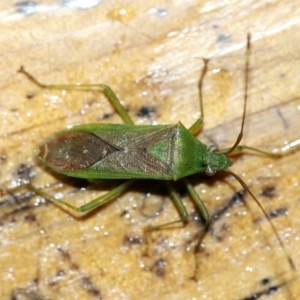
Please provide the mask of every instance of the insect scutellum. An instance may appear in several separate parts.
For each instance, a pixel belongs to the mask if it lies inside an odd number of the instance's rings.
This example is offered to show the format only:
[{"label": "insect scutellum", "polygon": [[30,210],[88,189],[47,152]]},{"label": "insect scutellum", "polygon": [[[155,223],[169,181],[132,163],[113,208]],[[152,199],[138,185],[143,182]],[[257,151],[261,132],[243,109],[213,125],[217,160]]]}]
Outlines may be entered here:
[{"label": "insect scutellum", "polygon": [[[146,231],[155,230],[180,222],[186,223],[188,219],[188,213],[174,185],[174,181],[183,179],[184,184],[204,220],[204,225],[195,249],[196,254],[199,250],[204,236],[209,226],[209,214],[203,202],[188,179],[189,175],[200,173],[212,175],[219,171],[224,171],[235,177],[256,202],[271,226],[274,233],[290,264],[291,268],[295,268],[293,262],[269,216],[243,180],[229,169],[232,163],[228,156],[233,153],[240,152],[245,149],[268,155],[274,154],[243,145],[239,145],[243,136],[243,131],[245,120],[248,91],[250,48],[250,34],[248,34],[245,61],[245,83],[243,115],[240,132],[236,141],[231,148],[218,151],[216,146],[207,147],[194,136],[202,126],[204,117],[202,89],[203,81],[208,68],[208,60],[204,59],[204,65],[199,82],[199,92],[200,116],[188,130],[180,122],[174,125],[134,125],[133,121],[111,88],[103,84],[83,85],[46,85],[39,82],[22,67],[18,71],[24,74],[33,82],[42,88],[55,89],[102,90],[126,124],[92,124],[78,125],[66,130],[59,132],[39,145],[38,158],[42,163],[60,174],[79,178],[92,179],[127,179],[125,182],[103,195],[80,207],[76,207],[52,196],[33,186],[29,186],[37,194],[63,207],[67,207],[74,211],[81,212],[88,212],[114,199],[123,193],[138,179],[147,179],[164,180],[173,201],[181,217],[179,220],[147,228]],[[197,262],[195,271],[197,271]]]}]

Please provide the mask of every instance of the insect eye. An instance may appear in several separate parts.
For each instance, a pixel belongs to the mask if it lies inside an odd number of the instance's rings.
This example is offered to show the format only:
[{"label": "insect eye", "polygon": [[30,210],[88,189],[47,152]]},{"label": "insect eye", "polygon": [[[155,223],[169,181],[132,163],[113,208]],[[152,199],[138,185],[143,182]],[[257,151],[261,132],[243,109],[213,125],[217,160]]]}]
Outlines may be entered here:
[{"label": "insect eye", "polygon": [[213,176],[216,172],[216,170],[209,165],[208,164],[206,171],[205,170],[206,175],[211,176]]},{"label": "insect eye", "polygon": [[209,150],[210,152],[214,152],[218,151],[218,146],[214,144],[213,144],[209,146]]}]

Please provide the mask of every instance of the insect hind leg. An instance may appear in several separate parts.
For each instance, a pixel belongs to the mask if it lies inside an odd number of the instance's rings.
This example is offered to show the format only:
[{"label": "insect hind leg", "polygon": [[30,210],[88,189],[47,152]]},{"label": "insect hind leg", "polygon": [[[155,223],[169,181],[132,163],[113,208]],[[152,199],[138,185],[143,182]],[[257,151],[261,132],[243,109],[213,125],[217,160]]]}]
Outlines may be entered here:
[{"label": "insect hind leg", "polygon": [[27,78],[38,86],[45,89],[57,89],[80,90],[99,90],[104,92],[104,93],[123,120],[126,124],[134,124],[133,120],[132,119],[127,112],[116,95],[110,87],[104,84],[74,84],[60,85],[52,84],[50,85],[41,83],[32,75],[25,70],[23,66],[22,65],[18,72],[24,74]]}]

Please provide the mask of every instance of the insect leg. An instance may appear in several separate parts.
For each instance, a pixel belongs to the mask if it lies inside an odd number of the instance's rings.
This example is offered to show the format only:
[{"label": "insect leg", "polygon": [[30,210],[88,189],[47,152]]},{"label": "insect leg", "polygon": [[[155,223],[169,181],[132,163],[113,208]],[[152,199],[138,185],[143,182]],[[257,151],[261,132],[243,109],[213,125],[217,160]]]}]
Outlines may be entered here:
[{"label": "insect leg", "polygon": [[108,98],[114,107],[118,112],[121,117],[126,124],[131,124],[133,125],[134,123],[132,119],[128,114],[124,107],[120,102],[120,101],[111,88],[105,85],[101,85],[105,94]]},{"label": "insect leg", "polygon": [[[42,88],[51,89],[70,89],[81,90],[99,90],[103,91],[113,106],[120,115],[124,122],[128,124],[134,124],[131,118],[120,101],[111,88],[103,84],[96,84],[58,85],[50,85],[41,83],[33,76],[29,73],[22,67],[17,71],[24,74],[27,78],[38,86]],[[113,199],[125,191],[135,180],[129,180],[102,196],[97,198],[90,202],[80,207],[76,207],[61,200],[57,199],[35,187],[31,186],[31,189],[41,196],[52,201],[61,206],[69,207],[71,209],[75,211],[82,212],[86,212],[90,211],[103,204]]]},{"label": "insect leg", "polygon": [[194,250],[195,266],[194,273],[195,274],[191,277],[197,281],[196,279],[198,268],[198,261],[196,257],[197,252],[198,253],[201,246],[201,243],[206,234],[209,227],[210,221],[210,216],[208,211],[205,205],[192,185],[188,180],[187,178],[184,178],[184,183],[189,193],[197,207],[204,221],[204,225],[202,230],[199,236],[199,239]]},{"label": "insect leg", "polygon": [[[173,182],[167,181],[166,183],[171,197],[180,215],[181,219],[173,221],[167,223],[154,226],[149,226],[144,229],[144,233],[146,234],[146,244],[149,244],[149,240],[147,238],[147,234],[149,231],[158,230],[164,227],[166,227],[180,222],[187,223],[188,219],[188,214],[186,209],[178,193],[174,187]],[[208,229],[209,223],[209,214],[203,202],[187,178],[183,178],[184,183],[190,195],[194,201],[203,218],[204,222],[204,226],[202,231],[199,236],[199,239],[197,243],[195,248],[194,253],[197,254],[201,245],[201,243]],[[196,274],[198,269],[198,265],[195,254],[195,269],[194,273],[193,278],[196,278]]]},{"label": "insect leg", "polygon": [[[173,201],[173,202],[179,213],[181,218],[177,220],[162,224],[154,226],[152,226],[145,230],[151,231],[149,230],[158,230],[164,227],[175,224],[181,222],[186,223],[188,219],[188,214],[186,209],[181,199],[179,194],[174,187],[174,183],[170,181],[166,181],[167,186],[169,191],[169,193]],[[206,232],[209,224],[209,214],[204,204],[197,193],[196,192],[190,182],[185,178],[184,179],[184,183],[193,200],[194,200],[196,205],[200,212],[204,220],[204,228],[202,233],[201,233],[199,241],[196,248],[197,252],[202,239]]]},{"label": "insect leg", "polygon": [[186,209],[181,199],[179,194],[174,187],[174,186],[173,182],[169,181],[166,182],[169,192],[169,193],[173,201],[173,202],[177,209],[180,215],[181,219],[179,220],[173,221],[166,224],[159,226],[164,226],[180,222],[186,223],[188,218],[188,214]]},{"label": "insect leg", "polygon": [[144,229],[144,238],[146,242],[146,251],[145,251],[148,255],[149,251],[149,246],[150,242],[149,237],[149,233],[156,230],[159,230],[165,227],[179,223],[186,223],[188,218],[188,214],[186,209],[180,197],[180,196],[174,187],[174,183],[170,181],[166,181],[166,184],[170,195],[172,200],[180,215],[181,219],[180,219],[162,224],[157,225],[153,226],[146,226]]},{"label": "insect leg", "polygon": [[154,226],[150,226],[147,228],[145,228],[145,231],[149,231],[158,230],[164,227],[175,224],[181,222],[186,223],[188,218],[188,214],[186,209],[181,199],[179,194],[174,187],[173,182],[169,181],[166,181],[166,184],[170,195],[172,200],[180,215],[181,219],[180,219],[162,224],[161,224]]},{"label": "insect leg", "polygon": [[31,81],[37,85],[42,88],[51,89],[59,89],[82,90],[102,90],[109,100],[126,124],[134,124],[132,119],[131,118],[128,114],[124,107],[111,88],[104,84],[81,84],[71,85],[73,84],[67,85],[48,85],[40,83],[36,78],[29,73],[22,67],[21,67],[18,72],[23,74]]},{"label": "insect leg", "polygon": [[[236,147],[230,154],[235,154],[240,153],[245,151],[243,150],[248,150],[256,153],[268,156],[276,157],[280,157],[282,154],[260,149],[244,145],[240,145]],[[220,150],[221,153],[227,153],[227,151],[231,148],[228,148]]]},{"label": "insect leg", "polygon": [[[300,139],[297,139],[293,141],[286,144],[282,147],[273,149],[273,151],[262,150],[245,145],[241,145],[237,146],[235,150],[231,153],[233,154],[243,152],[244,150],[248,150],[254,152],[268,156],[277,157],[281,157],[293,152],[297,150],[300,146]],[[224,149],[219,152],[223,152],[226,153],[229,149]]]},{"label": "insect leg", "polygon": [[204,225],[202,231],[199,236],[199,239],[195,248],[195,253],[197,253],[198,252],[201,245],[201,243],[207,231],[209,226],[210,216],[208,211],[203,202],[196,191],[195,190],[191,183],[189,182],[187,178],[184,178],[184,183],[189,193],[197,207],[204,221]]},{"label": "insect leg", "polygon": [[74,211],[83,213],[85,212],[89,212],[100,206],[101,206],[110,201],[113,200],[127,190],[136,180],[132,179],[127,181],[115,188],[103,195],[79,207],[74,206],[68,203],[54,197],[42,191],[42,190],[30,185],[30,189],[34,191],[34,192],[42,197],[51,201],[63,208],[67,207]]}]

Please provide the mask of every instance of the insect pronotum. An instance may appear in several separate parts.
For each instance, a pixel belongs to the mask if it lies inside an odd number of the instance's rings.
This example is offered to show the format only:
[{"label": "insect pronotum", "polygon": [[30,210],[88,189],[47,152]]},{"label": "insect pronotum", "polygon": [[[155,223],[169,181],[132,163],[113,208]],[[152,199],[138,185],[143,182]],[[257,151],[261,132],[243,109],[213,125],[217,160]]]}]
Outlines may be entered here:
[{"label": "insect pronotum", "polygon": [[250,55],[250,35],[248,33],[245,64],[245,85],[243,114],[240,132],[236,141],[230,149],[218,150],[216,146],[207,147],[194,136],[202,126],[204,116],[202,94],[202,85],[208,66],[208,60],[204,60],[204,65],[199,82],[200,118],[188,129],[180,122],[174,125],[134,125],[133,120],[128,114],[111,88],[103,84],[83,85],[45,85],[38,81],[21,67],[19,71],[24,74],[33,82],[42,88],[53,89],[83,89],[102,90],[126,124],[87,124],[75,126],[57,133],[39,146],[38,155],[39,161],[56,172],[69,176],[87,179],[128,179],[123,183],[105,194],[80,207],[76,207],[52,196],[31,185],[31,189],[41,196],[61,206],[67,207],[78,212],[88,212],[114,199],[125,191],[138,179],[147,179],[164,180],[174,203],[179,212],[181,219],[150,228],[154,230],[179,222],[187,223],[188,219],[188,213],[179,195],[174,186],[174,182],[182,178],[186,188],[205,221],[204,226],[195,250],[197,252],[209,225],[209,214],[204,204],[187,178],[190,175],[204,172],[208,175],[213,175],[219,171],[225,171],[234,177],[252,197],[260,208],[268,221],[277,239],[287,258],[292,269],[295,269],[294,264],[270,218],[260,203],[241,178],[228,169],[232,164],[228,156],[233,153],[239,152],[245,149],[268,155],[274,154],[247,146],[239,145],[243,136],[248,94],[249,61]]}]

